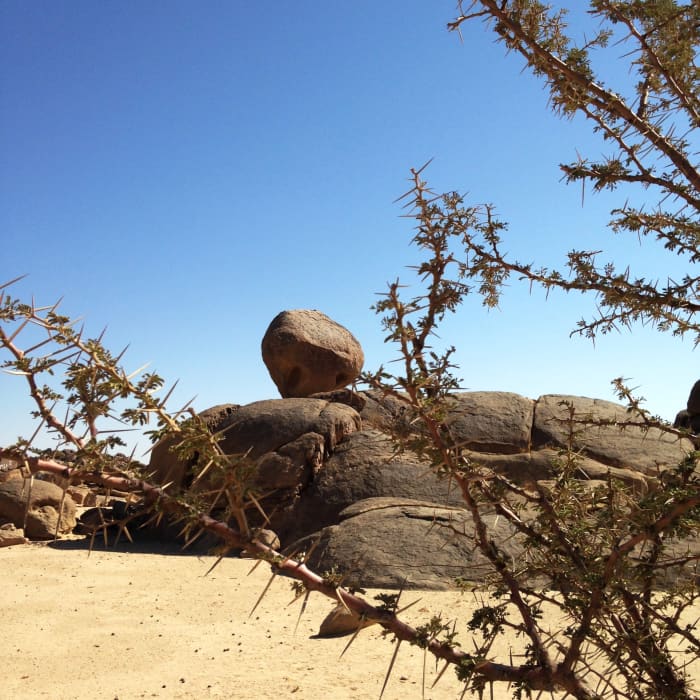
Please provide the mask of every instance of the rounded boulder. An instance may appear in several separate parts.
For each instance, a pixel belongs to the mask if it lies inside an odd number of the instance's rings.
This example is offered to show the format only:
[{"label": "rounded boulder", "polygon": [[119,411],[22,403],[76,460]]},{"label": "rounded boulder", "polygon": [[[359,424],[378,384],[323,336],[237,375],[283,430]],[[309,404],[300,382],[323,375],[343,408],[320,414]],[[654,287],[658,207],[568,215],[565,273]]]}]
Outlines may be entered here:
[{"label": "rounded boulder", "polygon": [[270,324],[262,340],[262,357],[271,377],[283,398],[308,397],[316,393],[333,391],[351,384],[360,374],[364,361],[364,355],[360,343],[347,329],[319,311],[313,310],[287,310],[277,315]]}]

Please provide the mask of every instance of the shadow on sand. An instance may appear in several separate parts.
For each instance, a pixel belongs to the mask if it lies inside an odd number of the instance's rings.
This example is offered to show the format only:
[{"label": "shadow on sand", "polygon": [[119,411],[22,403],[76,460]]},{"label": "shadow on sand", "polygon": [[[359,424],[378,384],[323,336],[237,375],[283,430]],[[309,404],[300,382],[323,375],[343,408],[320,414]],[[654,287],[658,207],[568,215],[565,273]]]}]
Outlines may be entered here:
[{"label": "shadow on sand", "polygon": [[[141,554],[152,554],[184,556],[221,555],[221,541],[213,535],[205,533],[188,547],[184,549],[184,541],[178,539],[171,533],[165,534],[148,530],[130,529],[133,543],[122,533],[118,538],[117,528],[109,528],[106,541],[104,536],[100,532],[93,538],[89,535],[74,537],[52,541],[46,544],[51,548],[62,550],[77,550],[126,553]],[[240,551],[232,550],[226,556],[238,557]]]}]

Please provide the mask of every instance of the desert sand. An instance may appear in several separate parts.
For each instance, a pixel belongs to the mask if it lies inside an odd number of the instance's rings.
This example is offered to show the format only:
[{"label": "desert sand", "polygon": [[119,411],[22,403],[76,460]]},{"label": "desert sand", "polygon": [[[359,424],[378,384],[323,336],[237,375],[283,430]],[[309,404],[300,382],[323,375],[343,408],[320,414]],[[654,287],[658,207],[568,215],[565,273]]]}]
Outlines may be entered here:
[{"label": "desert sand", "polygon": [[[55,700],[211,699],[240,698],[377,700],[395,647],[376,625],[364,630],[340,659],[349,637],[317,638],[320,623],[333,607],[331,600],[313,593],[300,619],[301,601],[294,602],[289,579],[277,577],[255,611],[250,614],[270,577],[270,568],[262,562],[253,572],[253,561],[226,557],[206,576],[216,558],[151,547],[146,551],[132,547],[88,552],[85,541],[66,541],[49,544],[27,544],[0,549],[0,568],[2,572],[0,657],[5,663],[0,689],[1,700],[48,698]],[[383,696],[387,700],[455,700],[464,690],[450,668],[433,689],[435,663],[428,658],[423,696],[423,652],[404,643]],[[421,600],[402,616],[409,622],[426,622],[431,614],[442,613],[463,628],[475,603],[473,593],[406,591],[401,603]],[[493,697],[497,700],[513,697],[507,686],[494,686]],[[500,649],[506,656],[515,643],[503,636]],[[463,631],[460,641],[469,648],[469,634]]]},{"label": "desert sand", "polygon": [[[0,549],[2,629],[0,655],[6,663],[0,690],[2,700],[44,698],[59,700],[130,700],[138,698],[322,698],[351,699],[378,698],[394,647],[376,626],[364,630],[340,660],[349,637],[314,639],[323,619],[333,607],[332,600],[313,594],[300,620],[301,600],[290,606],[294,598],[289,579],[278,577],[251,617],[251,611],[270,577],[270,568],[262,562],[252,573],[253,561],[226,557],[209,575],[205,575],[217,557],[135,551],[88,551],[84,542],[67,541],[54,544],[27,544]],[[422,698],[422,651],[403,644],[383,698],[389,700]],[[406,592],[405,601],[421,598],[407,619],[427,619],[430,612],[449,611],[450,617],[468,618],[469,601],[458,593],[416,592]],[[426,688],[425,698],[451,700],[460,696],[462,688],[449,669],[434,690]],[[434,663],[428,664],[427,686],[435,679]]]}]

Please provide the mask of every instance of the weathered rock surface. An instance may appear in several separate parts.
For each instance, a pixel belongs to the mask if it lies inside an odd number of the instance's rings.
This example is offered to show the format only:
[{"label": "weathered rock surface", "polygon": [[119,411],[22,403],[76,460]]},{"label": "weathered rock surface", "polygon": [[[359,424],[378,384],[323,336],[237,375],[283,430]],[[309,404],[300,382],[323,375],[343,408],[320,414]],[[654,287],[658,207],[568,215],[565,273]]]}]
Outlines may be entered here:
[{"label": "weathered rock surface", "polygon": [[[77,506],[88,507],[103,506],[111,498],[104,494],[96,493],[95,489],[83,484],[78,485],[72,485],[67,488],[67,491]],[[114,493],[113,489],[111,492]]]},{"label": "weathered rock surface", "polygon": [[353,504],[374,497],[392,497],[425,500],[446,505],[461,505],[463,501],[457,487],[447,479],[442,479],[410,453],[395,455],[394,444],[387,435],[372,428],[348,435],[324,464],[310,485],[304,491],[294,509],[294,517],[286,537],[298,538],[330,524],[338,523],[340,512]]},{"label": "weathered rock surface", "polygon": [[[586,455],[604,464],[617,467],[634,469],[650,475],[657,474],[660,470],[677,465],[694,446],[688,439],[679,439],[656,428],[650,428],[645,432],[642,427],[599,426],[576,424],[573,445],[575,450],[583,450]],[[539,398],[536,404],[532,439],[533,447],[555,446],[567,447],[570,429],[566,422],[567,408],[561,404],[565,401],[574,407],[576,421],[593,420],[628,422],[639,422],[620,405],[598,399],[560,395],[546,395]]]},{"label": "weathered rock surface", "polygon": [[[589,419],[631,421],[623,406],[603,400],[563,395],[545,395],[534,401],[516,394],[505,392],[466,392],[457,395],[453,401],[449,419],[454,436],[465,447],[467,455],[474,461],[493,468],[519,483],[528,483],[552,476],[558,449],[566,449],[570,430],[565,422],[566,408],[559,404],[564,400],[574,405],[576,420]],[[587,427],[578,424],[574,448],[581,451],[582,478],[596,478],[610,469],[614,477],[643,486],[645,474],[655,475],[659,468],[674,467],[693,446],[689,439],[680,440],[655,428],[644,431],[643,427],[630,426],[622,430],[617,427]],[[383,397],[375,391],[362,393],[367,403],[361,414],[364,423],[388,433],[393,428],[405,432],[410,425],[410,414],[402,403],[394,397]]]},{"label": "weathered rock surface", "polygon": [[344,404],[309,398],[289,398],[260,401],[240,407],[236,413],[218,429],[226,429],[220,444],[227,454],[243,453],[250,450],[250,456],[256,458],[268,452],[275,451],[306,433],[316,433],[323,436],[326,450],[329,454],[345,436],[360,429],[361,421],[358,413],[351,407]]},{"label": "weathered rock surface", "polygon": [[409,429],[410,419],[410,412],[406,405],[396,397],[382,394],[379,390],[368,390],[360,393],[365,403],[360,412],[364,428],[375,428],[386,433],[391,433],[398,428],[404,431]]},{"label": "weathered rock surface", "polygon": [[[223,433],[219,445],[225,454],[247,454],[251,459],[259,460],[260,486],[264,488],[280,488],[303,476],[307,466],[313,471],[319,464],[324,455],[330,454],[345,436],[360,429],[361,421],[358,413],[349,406],[320,399],[289,398],[254,402],[245,406],[226,404],[207,409],[200,414],[212,433]],[[197,455],[191,455],[188,460],[180,458],[172,451],[177,439],[170,438],[156,445],[152,452],[149,469],[158,485],[172,483],[174,491],[189,484],[192,479],[192,468],[196,463]]]},{"label": "weathered rock surface", "polygon": [[534,413],[535,401],[514,393],[506,392],[487,392],[481,391],[458,393],[449,403],[449,425],[455,440],[466,448],[480,452],[513,453],[529,451]]},{"label": "weathered rock surface", "polygon": [[[315,570],[321,572],[334,570],[344,574],[344,585],[357,587],[446,589],[454,586],[456,578],[477,584],[493,578],[493,568],[476,546],[472,521],[466,509],[445,507],[434,503],[388,498],[371,498],[357,503],[342,512],[340,522],[296,543],[294,549],[309,547],[318,541],[307,562]],[[525,542],[504,519],[485,512],[483,518],[489,533],[509,559],[516,562],[525,555]],[[669,542],[665,560],[671,562],[690,557],[691,561],[700,555],[700,537],[691,537]],[[700,584],[700,578],[691,565],[680,571],[676,565],[662,568],[658,584],[674,583],[679,575],[693,579]],[[329,620],[325,632],[329,634],[341,634],[354,629],[352,615]],[[591,487],[604,486],[605,482],[589,482]]]},{"label": "weathered rock surface", "polygon": [[360,374],[364,361],[364,355],[360,344],[348,330],[318,310],[291,310],[282,312],[273,319],[262,340],[262,358],[282,397],[306,397],[319,392],[326,392],[342,388],[353,382]]},{"label": "weathered rock surface", "polygon": [[[519,454],[503,454],[481,453],[473,451],[468,452],[469,459],[475,464],[489,468],[520,485],[531,486],[536,482],[556,478],[562,459],[559,451],[547,447],[527,453]],[[584,480],[606,479],[608,475],[634,488],[635,492],[642,494],[648,492],[648,478],[638,470],[612,467],[585,456],[577,456],[577,478]]]},{"label": "weathered rock surface", "polygon": [[19,463],[13,460],[5,459],[0,459],[0,483],[11,479],[22,478],[22,474]]},{"label": "weathered rock surface", "polygon": [[[255,402],[244,406],[232,404],[214,407],[201,414],[212,433],[221,433],[219,444],[226,455],[245,455],[254,462],[254,484],[264,496],[262,506],[270,519],[270,527],[281,534],[293,527],[296,520],[293,511],[300,496],[313,480],[324,462],[344,438],[361,428],[360,415],[350,405],[309,398],[291,398]],[[172,493],[184,488],[208,488],[212,487],[211,474],[205,476],[200,482],[196,480],[198,454],[192,454],[185,460],[170,450],[176,443],[176,438],[170,438],[156,445],[152,453],[150,468],[153,481],[167,486]],[[251,514],[252,525],[261,525],[259,517]]]},{"label": "weathered rock surface", "polygon": [[312,398],[324,400],[333,403],[339,403],[347,405],[353,408],[358,412],[362,412],[366,404],[366,398],[360,393],[352,389],[338,389],[333,391],[319,392],[312,394],[306,398]]},{"label": "weathered rock surface", "polygon": [[25,524],[25,510],[28,502],[28,509],[24,534],[31,539],[52,539],[56,533],[63,534],[71,531],[76,525],[76,509],[74,500],[58,486],[52,483],[38,480],[29,481],[14,479],[0,484],[0,522],[9,522],[20,529]]},{"label": "weathered rock surface", "polygon": [[[341,523],[322,529],[318,544],[311,554],[308,563],[316,571],[327,571],[335,567],[345,575],[344,585],[385,588],[426,588],[443,590],[454,586],[454,581],[458,576],[466,581],[482,582],[490,572],[490,567],[475,546],[471,519],[464,509],[408,499],[374,498],[358,502],[341,513]],[[519,556],[521,551],[510,527],[504,519],[487,514],[485,519],[491,532],[503,545],[503,550],[512,556]]]},{"label": "weathered rock surface", "polygon": [[[466,449],[504,454],[527,452],[530,447],[535,401],[515,393],[478,391],[457,393],[448,403],[449,423],[453,435]],[[361,393],[366,402],[361,412],[364,425],[373,427],[388,433],[395,431],[399,433],[409,431],[412,422],[411,410],[398,397],[383,394],[376,389]]]}]

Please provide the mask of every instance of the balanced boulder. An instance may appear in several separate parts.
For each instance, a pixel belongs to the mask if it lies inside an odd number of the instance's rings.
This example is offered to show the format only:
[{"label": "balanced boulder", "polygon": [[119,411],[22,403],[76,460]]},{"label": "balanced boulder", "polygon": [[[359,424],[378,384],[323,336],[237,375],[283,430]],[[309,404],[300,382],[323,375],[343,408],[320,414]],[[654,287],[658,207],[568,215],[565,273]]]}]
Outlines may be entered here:
[{"label": "balanced boulder", "polygon": [[318,310],[291,310],[282,312],[273,319],[262,340],[262,358],[282,397],[307,397],[320,392],[327,392],[342,388],[353,382],[360,374],[364,361],[364,355],[360,344],[348,330]]}]

